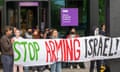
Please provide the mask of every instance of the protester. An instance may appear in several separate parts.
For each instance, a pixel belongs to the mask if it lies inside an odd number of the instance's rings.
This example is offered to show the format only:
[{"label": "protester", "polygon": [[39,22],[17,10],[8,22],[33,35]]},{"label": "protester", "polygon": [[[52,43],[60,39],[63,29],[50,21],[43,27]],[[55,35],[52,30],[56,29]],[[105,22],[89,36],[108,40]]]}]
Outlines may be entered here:
[{"label": "protester", "polygon": [[[110,72],[109,67],[107,65],[106,60],[98,60],[94,61],[91,61],[90,68],[90,72],[94,72],[94,65],[96,61],[97,72],[101,72],[101,69],[103,71],[101,68],[105,67],[103,68],[107,69],[103,72]],[[101,27],[100,31],[98,27],[96,27],[94,31],[94,35],[101,35],[106,36],[106,28],[105,24],[102,24]]]},{"label": "protester", "polygon": [[[14,31],[15,35],[12,39],[12,44],[15,40],[19,40],[23,39],[20,35],[20,30],[16,29],[15,33]],[[17,72],[17,66],[19,70],[19,72],[23,72],[23,65],[18,65],[14,64],[13,68],[13,72]]]},{"label": "protester", "polygon": [[[94,72],[95,65],[96,63],[97,72],[101,71],[100,70],[100,61],[98,60],[92,60],[94,61],[90,61],[90,72]],[[94,33],[91,35],[96,35],[94,36],[99,35],[99,27],[95,27],[92,32]]]},{"label": "protester", "polygon": [[[61,72],[61,62],[56,62],[52,64],[51,67],[51,71],[49,72]],[[58,32],[55,28],[54,30],[53,28],[51,36],[52,39],[56,39],[60,37],[58,37]],[[55,59],[55,61],[56,61],[56,60]]]},{"label": "protester", "polygon": [[44,32],[44,34],[43,38],[46,39],[48,38],[49,30],[49,28],[46,28]]},{"label": "protester", "polygon": [[51,35],[52,29],[46,28],[43,36],[44,39],[48,39],[52,37],[50,37]]},{"label": "protester", "polygon": [[[103,72],[110,72],[110,70],[109,66],[107,62],[107,60],[99,60],[100,66],[100,70],[103,66],[105,69],[105,71]],[[103,23],[101,26],[100,35],[107,36],[106,29],[106,25]]]},{"label": "protester", "polygon": [[30,39],[32,39],[32,28],[28,28],[26,33],[25,34],[25,38]]},{"label": "protester", "polygon": [[101,26],[100,35],[106,36],[106,28],[105,24],[102,24]]},{"label": "protester", "polygon": [[[42,35],[42,31],[40,34],[41,38],[46,39],[50,39],[51,37],[52,29],[48,28],[44,28],[46,29],[44,31]],[[50,65],[46,65],[45,68],[49,70],[50,70]]]},{"label": "protester", "polygon": [[[77,33],[75,28],[71,28],[69,33],[66,38],[78,38],[79,36]],[[75,63],[68,63],[68,67],[69,65],[71,69],[75,68],[76,67],[78,69],[80,69],[80,64],[83,66],[84,69],[84,64],[83,63],[77,63],[79,62]]]},{"label": "protester", "polygon": [[[37,29],[36,28],[33,32],[32,37],[34,39],[38,39],[42,38],[42,37],[39,30]],[[45,68],[45,66],[34,66],[33,68],[32,66],[32,71],[35,72],[43,72]]]},{"label": "protester", "polygon": [[[32,39],[32,28],[28,28],[26,33],[25,34],[25,38],[28,39]],[[24,69],[25,72],[29,72],[29,66],[25,66]]]},{"label": "protester", "polygon": [[33,39],[40,39],[40,34],[39,30],[34,30],[33,34],[32,35]]},{"label": "protester", "polygon": [[3,67],[3,72],[13,72],[13,50],[12,45],[11,38],[10,38],[12,34],[12,28],[10,26],[6,26],[4,30],[5,33],[6,34],[1,37],[1,42],[0,40],[1,44],[1,51],[2,55],[1,56],[1,60]]},{"label": "protester", "polygon": [[15,31],[18,29],[16,27],[12,27],[13,32],[12,33],[12,37],[16,36],[15,35]]}]

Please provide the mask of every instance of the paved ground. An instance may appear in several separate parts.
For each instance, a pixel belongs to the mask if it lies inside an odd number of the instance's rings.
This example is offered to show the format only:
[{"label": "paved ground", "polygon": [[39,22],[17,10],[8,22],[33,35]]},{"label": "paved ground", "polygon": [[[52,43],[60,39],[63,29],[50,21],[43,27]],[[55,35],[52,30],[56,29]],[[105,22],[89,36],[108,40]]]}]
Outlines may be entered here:
[{"label": "paved ground", "polygon": [[[64,68],[63,67],[62,72],[89,72],[89,67],[90,63],[88,62],[86,63],[85,64],[85,69],[82,68],[78,69],[74,69]],[[49,70],[45,70],[44,72],[51,72]],[[3,72],[1,68],[0,71],[1,72]],[[95,70],[94,72],[96,72]],[[31,72],[32,72],[32,71],[31,70]]]}]

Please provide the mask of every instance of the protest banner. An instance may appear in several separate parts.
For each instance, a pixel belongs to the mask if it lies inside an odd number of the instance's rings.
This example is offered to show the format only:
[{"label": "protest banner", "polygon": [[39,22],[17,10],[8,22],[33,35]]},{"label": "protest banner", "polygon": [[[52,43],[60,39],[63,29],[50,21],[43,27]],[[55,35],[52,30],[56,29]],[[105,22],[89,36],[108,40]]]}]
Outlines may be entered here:
[{"label": "protest banner", "polygon": [[14,63],[17,64],[21,64],[25,66],[43,65],[51,64],[58,61],[65,62],[83,62],[93,60],[111,59],[116,58],[120,58],[120,38],[115,38],[100,36],[90,36],[88,37],[75,38],[67,39],[24,39],[15,41],[13,45],[14,53]]}]

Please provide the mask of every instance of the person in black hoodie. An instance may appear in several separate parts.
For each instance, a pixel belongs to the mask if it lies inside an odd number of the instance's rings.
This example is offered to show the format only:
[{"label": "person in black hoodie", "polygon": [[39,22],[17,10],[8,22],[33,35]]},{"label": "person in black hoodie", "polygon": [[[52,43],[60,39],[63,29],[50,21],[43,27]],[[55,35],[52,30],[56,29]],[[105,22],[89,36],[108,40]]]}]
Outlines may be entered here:
[{"label": "person in black hoodie", "polygon": [[[103,67],[104,68],[105,68],[104,72],[110,72],[110,68],[107,62],[107,60],[99,60],[101,66],[100,67],[101,71]],[[107,25],[103,24],[102,23],[100,33],[98,34],[105,36],[107,36],[106,30],[106,26]]]}]

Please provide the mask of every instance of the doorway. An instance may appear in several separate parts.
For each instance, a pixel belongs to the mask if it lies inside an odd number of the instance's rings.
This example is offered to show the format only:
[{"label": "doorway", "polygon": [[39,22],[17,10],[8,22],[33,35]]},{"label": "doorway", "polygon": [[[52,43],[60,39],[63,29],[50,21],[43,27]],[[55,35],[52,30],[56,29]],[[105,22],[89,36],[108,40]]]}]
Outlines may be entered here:
[{"label": "doorway", "polygon": [[6,1],[5,4],[6,4],[5,11],[5,15],[4,13],[5,19],[5,24],[8,25],[19,28],[19,29],[23,29],[23,28],[25,29],[29,27],[34,28],[38,27],[40,30],[44,30],[46,27],[50,27],[49,18],[50,20],[49,15],[49,6],[48,8],[49,4],[48,1],[36,1],[38,0],[33,1],[29,0],[30,1]]},{"label": "doorway", "polygon": [[21,7],[20,14],[20,22],[21,28],[25,28],[25,30],[27,26],[28,27],[35,28],[36,27],[38,23],[38,18],[37,20],[38,16],[37,7]]}]

